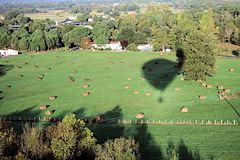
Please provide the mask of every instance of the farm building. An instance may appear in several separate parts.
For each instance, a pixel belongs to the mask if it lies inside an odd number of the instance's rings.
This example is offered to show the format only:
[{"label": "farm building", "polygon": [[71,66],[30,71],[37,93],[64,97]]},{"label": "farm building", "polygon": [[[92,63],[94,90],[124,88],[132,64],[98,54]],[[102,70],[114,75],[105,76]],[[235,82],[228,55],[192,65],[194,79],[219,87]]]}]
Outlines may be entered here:
[{"label": "farm building", "polygon": [[94,48],[97,49],[111,49],[113,51],[122,51],[122,49],[123,49],[121,44],[120,41],[112,41],[108,44],[101,45],[93,44],[92,45],[93,50]]},{"label": "farm building", "polygon": [[18,55],[18,51],[10,49],[6,50],[0,50],[0,55],[3,57],[11,56],[15,56]]}]

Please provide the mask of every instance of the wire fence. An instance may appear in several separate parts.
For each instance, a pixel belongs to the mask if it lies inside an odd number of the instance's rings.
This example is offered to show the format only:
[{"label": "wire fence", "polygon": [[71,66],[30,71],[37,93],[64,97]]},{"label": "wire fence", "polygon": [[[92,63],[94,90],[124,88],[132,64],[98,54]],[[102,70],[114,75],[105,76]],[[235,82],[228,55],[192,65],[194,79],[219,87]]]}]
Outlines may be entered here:
[{"label": "wire fence", "polygon": [[[134,124],[153,125],[207,125],[236,126],[240,126],[240,120],[173,120],[175,121],[169,120],[156,120],[136,119],[129,119],[118,117],[117,118],[105,119],[98,120],[94,119],[88,119],[90,118],[83,119],[87,125],[101,124],[102,125],[118,125],[122,124],[125,125]],[[62,118],[52,117],[54,118],[48,117],[23,117],[19,116],[15,117],[7,116],[0,116],[0,121],[19,122],[31,123],[46,122],[56,123],[62,120]]]}]

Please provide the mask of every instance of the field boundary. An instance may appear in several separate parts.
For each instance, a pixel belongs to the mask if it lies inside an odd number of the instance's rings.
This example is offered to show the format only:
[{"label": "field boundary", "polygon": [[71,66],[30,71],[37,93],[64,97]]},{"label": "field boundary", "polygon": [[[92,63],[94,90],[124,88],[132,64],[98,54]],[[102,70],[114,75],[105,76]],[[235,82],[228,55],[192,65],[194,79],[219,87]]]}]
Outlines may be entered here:
[{"label": "field boundary", "polygon": [[[87,125],[93,125],[97,124],[106,125],[127,125],[131,124],[154,125],[203,125],[222,126],[240,126],[240,120],[177,120],[173,121],[169,120],[158,120],[130,119],[125,119],[112,118],[114,119],[109,119],[97,121],[94,119],[83,119]],[[0,116],[0,121],[15,122],[32,123],[45,122],[56,123],[62,120],[62,118],[52,117],[25,117],[17,116],[13,117],[7,116]]]}]

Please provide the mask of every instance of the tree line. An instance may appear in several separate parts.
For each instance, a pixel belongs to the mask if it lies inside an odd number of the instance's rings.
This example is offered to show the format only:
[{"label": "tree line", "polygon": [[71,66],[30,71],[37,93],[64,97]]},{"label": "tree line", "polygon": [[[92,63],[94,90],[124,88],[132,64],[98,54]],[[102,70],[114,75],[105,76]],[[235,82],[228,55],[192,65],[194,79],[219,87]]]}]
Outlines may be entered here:
[{"label": "tree line", "polygon": [[76,118],[74,114],[67,114],[62,121],[47,127],[48,128],[41,129],[27,125],[24,128],[22,134],[18,135],[13,129],[14,128],[9,127],[9,123],[2,121],[0,123],[0,159],[6,160],[9,159],[21,160],[40,159],[82,159],[109,160],[116,159],[121,160],[125,159],[134,160],[140,159],[139,145],[134,139],[130,138],[119,138],[108,140],[102,144],[96,144],[97,139],[93,136],[93,132],[89,129],[88,129],[83,121]]},{"label": "tree line", "polygon": [[[44,20],[33,20],[16,11],[8,12],[4,15],[6,19],[0,23],[0,48],[10,48],[29,51],[42,51],[54,49],[61,47],[71,48],[78,47],[85,49],[91,48],[92,42],[100,45],[109,43],[111,41],[120,41],[123,48],[129,50],[137,51],[137,45],[142,44],[151,44],[154,51],[165,51],[166,47],[177,51],[177,55],[179,64],[186,79],[195,80],[205,80],[209,75],[213,75],[215,70],[215,57],[217,53],[217,48],[216,44],[220,42],[225,42],[240,45],[240,11],[238,7],[221,7],[217,9],[204,11],[197,9],[182,11],[175,13],[169,5],[165,4],[158,5],[154,4],[148,6],[144,12],[138,13],[126,14],[118,16],[106,17],[93,15],[91,9],[86,8],[81,10],[81,20],[91,17],[95,20],[91,24],[94,29],[84,26],[62,25],[58,27],[53,27],[54,22],[48,19]],[[9,25],[17,24],[21,27],[17,30],[10,30]]]}]

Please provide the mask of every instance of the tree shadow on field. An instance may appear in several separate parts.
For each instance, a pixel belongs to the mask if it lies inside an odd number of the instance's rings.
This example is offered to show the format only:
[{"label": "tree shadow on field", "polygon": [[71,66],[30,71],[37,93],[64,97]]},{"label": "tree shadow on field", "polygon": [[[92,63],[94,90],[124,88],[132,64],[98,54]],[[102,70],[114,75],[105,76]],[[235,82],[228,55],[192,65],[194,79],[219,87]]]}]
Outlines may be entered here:
[{"label": "tree shadow on field", "polygon": [[198,149],[197,149],[193,151],[185,144],[183,139],[179,139],[181,140],[179,141],[177,146],[176,147],[172,141],[168,141],[168,147],[166,148],[166,152],[169,159],[174,159],[173,157],[177,158],[175,159],[184,160],[200,160],[202,159],[200,153]]},{"label": "tree shadow on field", "polygon": [[179,74],[178,63],[165,59],[154,59],[145,63],[142,67],[142,71],[143,75],[148,82],[154,87],[160,90],[160,91],[164,91],[171,82],[175,77],[175,76]]},{"label": "tree shadow on field", "polygon": [[134,138],[139,144],[139,150],[141,155],[141,159],[148,160],[163,160],[165,159],[163,155],[163,153],[160,146],[156,143],[151,135],[148,131],[148,128],[146,124],[137,124],[135,125],[131,125],[131,127],[127,129],[126,130],[126,134],[130,135],[130,136],[134,137]]},{"label": "tree shadow on field", "polygon": [[13,65],[4,65],[0,64],[0,76],[4,76],[7,72],[13,68]]},{"label": "tree shadow on field", "polygon": [[41,111],[40,110],[36,110],[37,106],[32,106],[23,110],[13,112],[13,113],[6,115],[7,119],[11,118],[11,124],[10,122],[11,127],[12,127],[19,133],[21,133],[23,130],[25,124],[30,124],[32,126],[36,124],[28,121],[31,117],[32,120],[34,117],[38,118],[41,113]]},{"label": "tree shadow on field", "polygon": [[95,137],[97,138],[97,143],[101,144],[110,139],[118,138],[124,136],[124,126],[120,124],[118,124],[118,121],[123,119],[122,109],[121,109],[119,105],[116,105],[112,110],[105,112],[105,113],[100,115],[103,119],[101,122],[88,126],[93,132]]}]

